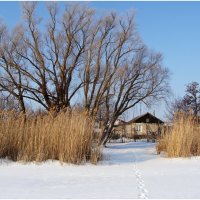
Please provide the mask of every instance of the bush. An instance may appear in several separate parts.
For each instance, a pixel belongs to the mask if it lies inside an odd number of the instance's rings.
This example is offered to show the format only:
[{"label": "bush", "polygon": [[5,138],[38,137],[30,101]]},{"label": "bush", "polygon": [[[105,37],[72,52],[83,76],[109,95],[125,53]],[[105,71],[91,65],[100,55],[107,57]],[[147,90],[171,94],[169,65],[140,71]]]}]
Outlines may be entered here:
[{"label": "bush", "polygon": [[192,115],[188,115],[181,113],[177,113],[174,119],[173,127],[166,130],[165,134],[158,140],[157,148],[157,152],[159,153],[163,151],[164,152],[166,152],[168,157],[182,157],[199,156],[200,154],[200,126],[196,118]]},{"label": "bush", "polygon": [[14,112],[0,112],[0,157],[5,158],[6,157],[15,161],[35,161],[40,162],[48,159],[57,160],[64,162],[78,164],[89,160],[93,163],[96,163],[100,157],[100,150],[95,145],[93,141],[93,131],[94,123],[92,119],[88,117],[82,112],[72,111],[74,112],[63,112],[54,117],[50,114],[46,115],[28,116],[25,121],[23,115],[18,115]]}]

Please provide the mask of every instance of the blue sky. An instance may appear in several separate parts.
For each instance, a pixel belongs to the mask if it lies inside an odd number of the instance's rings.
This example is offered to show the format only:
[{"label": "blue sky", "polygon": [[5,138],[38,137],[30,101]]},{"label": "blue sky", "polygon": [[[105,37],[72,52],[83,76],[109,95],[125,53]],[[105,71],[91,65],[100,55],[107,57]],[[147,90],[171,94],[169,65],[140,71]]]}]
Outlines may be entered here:
[{"label": "blue sky", "polygon": [[124,2],[126,3],[118,2],[93,2],[92,4],[96,7],[103,9],[111,9],[113,8],[120,12],[133,8],[136,10],[136,22],[140,33],[144,41],[148,46],[154,50],[162,53],[164,58],[163,62],[165,66],[169,68],[172,74],[171,77],[171,84],[174,94],[180,96],[184,94],[185,86],[188,82],[195,81],[200,82],[200,24],[199,26],[200,18],[200,2]]},{"label": "blue sky", "polygon": [[[184,94],[186,84],[192,81],[200,82],[200,6],[200,2],[127,2],[121,2],[90,2],[91,6],[95,8],[100,12],[106,12],[113,10],[122,13],[130,9],[134,9],[136,12],[136,21],[139,32],[143,40],[148,47],[163,54],[163,64],[170,69],[171,75],[170,85],[175,96],[183,96]],[[20,21],[21,13],[20,2],[0,2],[0,16],[8,25],[11,28]],[[44,11],[44,2],[40,3],[38,13],[45,18],[46,14]],[[163,116],[164,107],[159,113],[159,116]]]}]

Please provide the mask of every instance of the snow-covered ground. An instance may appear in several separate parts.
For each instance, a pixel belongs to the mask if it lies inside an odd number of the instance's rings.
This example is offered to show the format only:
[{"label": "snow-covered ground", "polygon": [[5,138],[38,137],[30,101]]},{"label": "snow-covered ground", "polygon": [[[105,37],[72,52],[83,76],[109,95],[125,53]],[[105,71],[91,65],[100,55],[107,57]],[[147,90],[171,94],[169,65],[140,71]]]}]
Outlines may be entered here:
[{"label": "snow-covered ground", "polygon": [[97,166],[89,164],[83,166],[67,165],[61,165],[57,162],[53,162],[49,161],[39,165],[32,163],[27,164],[17,163],[5,160],[0,160],[0,198],[87,198],[172,198],[200,198],[200,157],[180,159],[168,159],[156,154],[154,146],[155,144],[143,142],[132,142],[128,143],[109,144],[104,150],[104,160],[100,162]]}]

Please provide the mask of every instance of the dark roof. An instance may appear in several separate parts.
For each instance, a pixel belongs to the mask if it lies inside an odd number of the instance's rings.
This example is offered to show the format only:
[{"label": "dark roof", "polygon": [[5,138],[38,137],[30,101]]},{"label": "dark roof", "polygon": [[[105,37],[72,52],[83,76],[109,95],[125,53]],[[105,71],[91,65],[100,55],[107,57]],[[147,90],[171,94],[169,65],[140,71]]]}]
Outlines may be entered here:
[{"label": "dark roof", "polygon": [[[164,122],[155,116],[148,112],[144,114],[134,118],[131,120],[127,122],[127,124],[132,123],[160,123],[164,123]],[[147,122],[147,119],[149,119],[149,121]]]}]

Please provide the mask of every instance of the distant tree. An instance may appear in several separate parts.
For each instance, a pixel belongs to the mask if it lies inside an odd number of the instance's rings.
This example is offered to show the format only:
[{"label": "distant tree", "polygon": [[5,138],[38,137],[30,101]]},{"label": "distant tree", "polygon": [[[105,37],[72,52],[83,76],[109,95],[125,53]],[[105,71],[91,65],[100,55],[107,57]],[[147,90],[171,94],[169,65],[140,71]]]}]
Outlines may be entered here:
[{"label": "distant tree", "polygon": [[186,112],[192,111],[195,116],[200,115],[200,87],[199,83],[195,82],[191,82],[193,83],[189,83],[186,87],[186,93],[184,97],[183,96],[182,105],[182,109]]},{"label": "distant tree", "polygon": [[193,115],[198,116],[200,115],[200,87],[199,83],[195,82],[192,82],[187,85],[186,86],[185,94],[182,98],[180,97],[173,100],[167,107],[167,115],[168,119],[172,120],[175,114],[175,113],[180,111],[186,113],[190,113],[191,111]]}]

